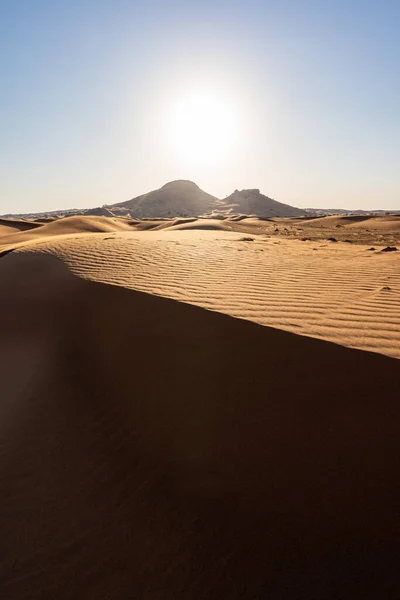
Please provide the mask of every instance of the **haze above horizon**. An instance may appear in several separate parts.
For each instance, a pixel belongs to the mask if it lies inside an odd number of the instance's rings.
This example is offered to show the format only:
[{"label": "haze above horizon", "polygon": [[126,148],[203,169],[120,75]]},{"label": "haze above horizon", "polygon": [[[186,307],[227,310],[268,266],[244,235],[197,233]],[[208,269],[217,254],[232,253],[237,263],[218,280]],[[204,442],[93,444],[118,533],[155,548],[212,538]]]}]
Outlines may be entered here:
[{"label": "haze above horizon", "polygon": [[210,2],[101,0],[83,2],[38,0],[34,3],[0,1],[0,70],[2,89],[0,100],[0,213],[27,213],[76,207],[85,208],[120,202],[162,186],[166,181],[189,179],[216,197],[225,197],[235,189],[256,188],[280,202],[300,207],[396,210],[400,208],[400,109],[399,52],[400,3],[393,0],[284,1],[260,0]]}]

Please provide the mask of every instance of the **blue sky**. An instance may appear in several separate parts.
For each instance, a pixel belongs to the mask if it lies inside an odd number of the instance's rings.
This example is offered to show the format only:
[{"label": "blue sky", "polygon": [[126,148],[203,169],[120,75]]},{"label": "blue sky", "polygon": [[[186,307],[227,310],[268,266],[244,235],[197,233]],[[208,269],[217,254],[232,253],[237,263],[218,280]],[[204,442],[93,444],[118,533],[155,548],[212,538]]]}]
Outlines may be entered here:
[{"label": "blue sky", "polygon": [[[89,207],[126,200],[175,179],[190,179],[212,194],[222,197],[236,189],[255,187],[280,201],[299,206],[400,209],[400,2],[396,0],[263,0],[201,2],[104,0],[0,0],[0,214],[74,207]],[[237,105],[241,121],[240,135],[223,161],[187,162],[173,152],[162,132],[165,106],[196,81],[207,87],[219,89]]]}]

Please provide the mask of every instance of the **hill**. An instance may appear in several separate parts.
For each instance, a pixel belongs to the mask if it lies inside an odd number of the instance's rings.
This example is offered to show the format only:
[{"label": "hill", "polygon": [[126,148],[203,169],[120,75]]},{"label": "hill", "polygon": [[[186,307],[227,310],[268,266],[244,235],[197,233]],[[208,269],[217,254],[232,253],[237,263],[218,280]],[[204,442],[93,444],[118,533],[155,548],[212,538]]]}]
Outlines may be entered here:
[{"label": "hill", "polygon": [[213,216],[250,215],[260,217],[287,217],[308,215],[307,211],[281,203],[260,193],[260,189],[252,189],[236,190],[229,196],[224,199],[220,199],[204,191],[195,183],[187,180],[177,180],[168,183],[157,189],[123,202],[87,209],[74,209],[62,210],[44,213],[31,213],[27,215],[6,215],[7,217],[34,218],[45,215],[54,218],[77,216],[98,216],[109,217],[124,216],[142,219],[185,217]]},{"label": "hill", "polygon": [[166,184],[159,189],[130,200],[112,205],[108,207],[111,211],[124,209],[129,211],[130,215],[135,218],[174,217],[195,217],[208,214],[242,214],[263,217],[281,217],[300,216],[306,214],[306,211],[276,201],[260,193],[258,189],[237,190],[225,199],[220,200],[200,189],[195,183],[184,180],[178,180]]},{"label": "hill", "polygon": [[97,216],[112,217],[114,216],[112,212],[107,208],[103,207],[99,207],[97,208],[87,209],[83,211],[82,211],[85,216]]},{"label": "hill", "polygon": [[260,189],[245,189],[240,191],[236,190],[229,196],[222,201],[226,209],[230,209],[230,212],[238,214],[249,214],[261,217],[282,217],[301,216],[306,214],[306,210],[296,208],[276,201],[260,193]]},{"label": "hill", "polygon": [[160,217],[165,218],[178,216],[185,217],[195,217],[210,212],[217,207],[217,198],[203,191],[194,182],[183,180],[178,180],[166,184],[159,189],[121,203],[114,204],[109,207],[112,211],[115,208],[124,208],[129,209],[131,216],[138,218],[149,218]]}]

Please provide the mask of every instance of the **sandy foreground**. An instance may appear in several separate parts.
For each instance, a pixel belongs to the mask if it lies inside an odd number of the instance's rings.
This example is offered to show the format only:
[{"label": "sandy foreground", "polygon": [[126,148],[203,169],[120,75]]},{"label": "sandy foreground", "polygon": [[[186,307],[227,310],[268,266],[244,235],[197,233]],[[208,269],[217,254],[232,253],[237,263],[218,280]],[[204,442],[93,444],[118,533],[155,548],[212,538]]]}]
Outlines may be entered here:
[{"label": "sandy foreground", "polygon": [[[320,229],[307,242],[288,229],[299,224],[202,222],[206,230],[196,228],[196,222],[176,222],[167,226],[98,218],[41,224],[0,223],[0,309],[2,314],[0,345],[0,553],[0,594],[5,598],[203,599],[207,598],[340,599],[400,597],[398,565],[400,531],[398,482],[400,405],[400,252],[380,252],[386,245],[374,243],[375,251],[357,240],[330,242]],[[397,243],[397,229],[381,227],[381,234]]]}]

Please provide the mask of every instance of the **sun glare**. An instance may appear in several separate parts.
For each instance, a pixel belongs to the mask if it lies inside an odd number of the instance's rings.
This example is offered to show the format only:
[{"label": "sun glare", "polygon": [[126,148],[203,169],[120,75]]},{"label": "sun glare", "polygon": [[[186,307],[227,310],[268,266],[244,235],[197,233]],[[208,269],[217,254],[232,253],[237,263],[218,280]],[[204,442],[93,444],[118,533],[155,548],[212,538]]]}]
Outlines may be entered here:
[{"label": "sun glare", "polygon": [[240,132],[240,123],[239,112],[232,98],[213,89],[192,88],[186,91],[171,102],[167,109],[165,117],[165,138],[169,151],[173,153],[173,157],[187,164],[193,164],[205,166],[223,162],[228,159],[237,146]]}]

